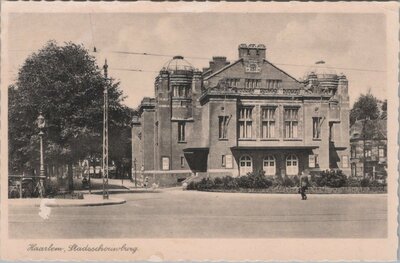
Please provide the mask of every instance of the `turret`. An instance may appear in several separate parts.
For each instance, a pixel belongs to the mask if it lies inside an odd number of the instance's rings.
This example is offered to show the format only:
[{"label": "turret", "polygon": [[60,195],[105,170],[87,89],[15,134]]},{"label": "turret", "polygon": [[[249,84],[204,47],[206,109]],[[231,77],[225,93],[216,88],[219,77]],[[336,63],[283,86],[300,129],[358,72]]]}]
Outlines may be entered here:
[{"label": "turret", "polygon": [[252,60],[258,61],[262,61],[267,58],[266,57],[266,49],[265,45],[261,44],[257,45],[253,44],[249,44],[248,46],[245,44],[240,44],[238,48],[239,56],[240,60],[242,57],[245,61]]},{"label": "turret", "polygon": [[347,102],[349,101],[348,86],[348,81],[345,75],[343,74],[342,73],[339,77],[338,86],[338,94],[340,97],[342,102]]}]

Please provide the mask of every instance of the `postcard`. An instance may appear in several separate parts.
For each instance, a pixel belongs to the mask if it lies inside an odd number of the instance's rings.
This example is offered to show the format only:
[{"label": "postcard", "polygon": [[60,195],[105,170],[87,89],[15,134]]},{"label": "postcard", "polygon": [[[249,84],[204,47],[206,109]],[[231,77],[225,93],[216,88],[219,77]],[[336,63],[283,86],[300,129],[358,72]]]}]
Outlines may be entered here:
[{"label": "postcard", "polygon": [[398,155],[398,48],[399,16],[397,3],[266,3],[262,2],[242,3],[132,2],[128,3],[4,2],[1,11],[1,152],[1,258],[7,260],[147,260],[155,261],[200,260],[246,261],[393,260],[397,259]]}]

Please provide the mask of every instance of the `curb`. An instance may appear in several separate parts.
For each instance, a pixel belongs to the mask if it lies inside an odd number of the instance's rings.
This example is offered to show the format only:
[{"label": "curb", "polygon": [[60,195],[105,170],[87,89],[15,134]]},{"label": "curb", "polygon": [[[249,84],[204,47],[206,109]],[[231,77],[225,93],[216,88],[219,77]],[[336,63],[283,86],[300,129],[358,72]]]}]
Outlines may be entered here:
[{"label": "curb", "polygon": [[[126,203],[126,200],[122,199],[118,199],[112,198],[113,199],[108,199],[108,201],[102,202],[80,202],[78,201],[74,203],[73,202],[63,203],[64,202],[58,203],[45,203],[44,205],[47,207],[77,207],[92,206],[96,206],[115,205],[122,204]],[[41,206],[41,204],[37,204],[34,206],[39,207]]]}]

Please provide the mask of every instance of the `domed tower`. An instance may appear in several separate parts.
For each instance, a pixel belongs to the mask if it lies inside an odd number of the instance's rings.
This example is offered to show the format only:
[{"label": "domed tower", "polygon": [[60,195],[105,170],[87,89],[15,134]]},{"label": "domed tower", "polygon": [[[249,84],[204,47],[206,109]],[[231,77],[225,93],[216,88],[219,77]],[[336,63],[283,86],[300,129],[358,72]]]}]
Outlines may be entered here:
[{"label": "domed tower", "polygon": [[155,81],[156,112],[155,119],[155,128],[156,146],[158,150],[156,150],[156,163],[156,169],[165,170],[179,170],[183,166],[181,163],[182,148],[187,146],[189,142],[189,137],[195,132],[192,132],[196,106],[199,103],[197,98],[201,95],[201,72],[196,70],[190,63],[181,56],[176,56],[165,63]]}]

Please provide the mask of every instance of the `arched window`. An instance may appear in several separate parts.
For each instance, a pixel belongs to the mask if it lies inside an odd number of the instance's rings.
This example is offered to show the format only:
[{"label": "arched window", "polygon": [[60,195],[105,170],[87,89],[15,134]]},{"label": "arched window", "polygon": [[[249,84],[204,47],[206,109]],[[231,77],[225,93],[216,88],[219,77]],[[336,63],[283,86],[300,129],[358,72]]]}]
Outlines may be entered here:
[{"label": "arched window", "polygon": [[291,154],[291,155],[288,156],[286,160],[286,174],[289,175],[298,175],[298,159],[296,155]]},{"label": "arched window", "polygon": [[246,155],[245,155],[240,158],[239,166],[240,164],[240,175],[245,175],[250,172],[252,172],[252,160],[250,156]]},{"label": "arched window", "polygon": [[267,155],[263,160],[263,170],[264,170],[266,175],[275,175],[276,173],[276,162],[274,156],[270,155]]}]

